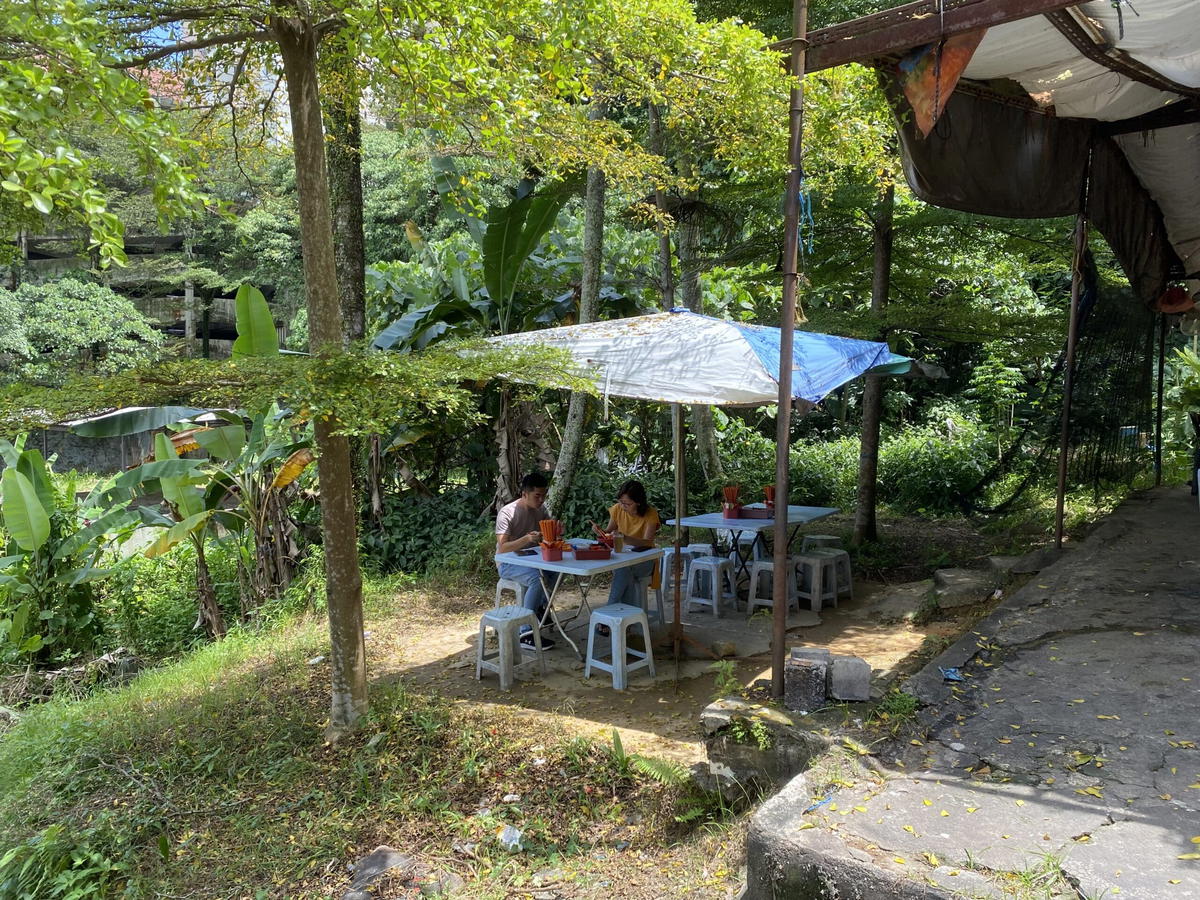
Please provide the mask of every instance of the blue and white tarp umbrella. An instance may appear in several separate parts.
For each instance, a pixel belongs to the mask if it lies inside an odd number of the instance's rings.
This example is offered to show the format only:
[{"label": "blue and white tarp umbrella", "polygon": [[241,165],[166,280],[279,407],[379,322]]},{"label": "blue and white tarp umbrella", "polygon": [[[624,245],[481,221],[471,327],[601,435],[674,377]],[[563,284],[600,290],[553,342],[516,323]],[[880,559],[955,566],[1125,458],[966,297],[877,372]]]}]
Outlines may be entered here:
[{"label": "blue and white tarp umbrella", "polygon": [[[588,375],[592,375],[602,395],[682,404],[725,405],[764,405],[778,402],[781,329],[733,322],[676,309],[669,312],[502,336],[490,340],[500,345],[541,345],[567,351]],[[937,370],[891,352],[887,344],[796,330],[794,337],[792,386],[793,398],[814,405],[840,386],[863,374],[938,374]]]}]

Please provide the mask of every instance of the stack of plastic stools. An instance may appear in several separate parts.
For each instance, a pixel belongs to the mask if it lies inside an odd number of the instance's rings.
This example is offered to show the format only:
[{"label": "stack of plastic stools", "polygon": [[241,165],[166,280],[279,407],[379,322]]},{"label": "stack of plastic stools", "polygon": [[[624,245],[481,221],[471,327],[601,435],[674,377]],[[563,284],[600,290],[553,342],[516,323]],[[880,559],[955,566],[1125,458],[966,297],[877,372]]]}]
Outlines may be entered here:
[{"label": "stack of plastic stools", "polygon": [[[476,680],[480,680],[484,670],[495,672],[499,675],[501,690],[510,690],[515,675],[529,665],[537,665],[541,673],[545,675],[545,666],[537,617],[534,612],[519,606],[508,605],[497,607],[481,616],[477,650]],[[519,642],[519,631],[522,626],[530,626],[534,639],[534,650],[522,647]],[[487,631],[489,627],[496,633],[497,649],[493,655],[486,652]],[[532,658],[516,662],[517,654],[530,654]]]},{"label": "stack of plastic stools", "polygon": [[837,606],[839,594],[846,593],[852,600],[853,594],[850,560],[848,551],[826,547],[816,547],[794,557],[798,581],[797,597],[809,600],[813,611],[819,611],[824,603]]},{"label": "stack of plastic stools", "polygon": [[495,601],[494,606],[498,609],[501,605],[503,591],[512,591],[515,597],[514,602],[516,606],[522,606],[524,601],[525,586],[520,582],[513,579],[503,577],[498,580],[495,592]]},{"label": "stack of plastic stools", "polygon": [[[655,674],[648,620],[645,610],[627,604],[610,604],[594,610],[590,617],[584,679],[590,678],[591,670],[595,668],[611,673],[614,690],[625,690],[628,674],[641,668],[648,668],[651,676]],[[597,657],[595,651],[595,640],[599,626],[608,626],[611,638],[611,657],[606,661]],[[641,651],[628,648],[627,629],[634,624],[641,627],[645,650]]]},{"label": "stack of plastic stools", "polygon": [[[754,561],[750,568],[750,582],[748,600],[748,616],[752,616],[758,606],[773,608],[773,592],[774,560],[769,558]],[[786,567],[788,578],[788,588],[787,595],[789,608],[794,604],[798,608],[796,573],[796,557],[788,557]],[[759,590],[765,581],[772,585],[764,593],[760,594]],[[764,574],[771,578],[763,579]]]},{"label": "stack of plastic stools", "polygon": [[[691,565],[684,602],[684,611],[690,611],[695,604],[706,605],[712,608],[715,617],[720,617],[720,601],[726,597],[736,597],[734,590],[734,564],[727,558],[712,556],[694,558]],[[709,594],[704,594],[702,587],[702,578],[707,575]]]}]

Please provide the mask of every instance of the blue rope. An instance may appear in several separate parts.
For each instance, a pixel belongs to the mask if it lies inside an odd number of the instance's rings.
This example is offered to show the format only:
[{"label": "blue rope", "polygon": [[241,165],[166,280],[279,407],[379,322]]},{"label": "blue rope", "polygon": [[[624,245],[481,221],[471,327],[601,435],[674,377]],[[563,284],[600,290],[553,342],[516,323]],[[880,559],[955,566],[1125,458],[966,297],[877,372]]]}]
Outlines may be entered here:
[{"label": "blue rope", "polygon": [[[799,225],[797,234],[799,251],[801,258],[807,253],[811,254],[814,248],[815,230],[815,221],[813,216],[810,192],[807,189],[804,177],[801,177],[798,196],[799,216]],[[807,227],[808,237],[806,242],[804,234]]]}]

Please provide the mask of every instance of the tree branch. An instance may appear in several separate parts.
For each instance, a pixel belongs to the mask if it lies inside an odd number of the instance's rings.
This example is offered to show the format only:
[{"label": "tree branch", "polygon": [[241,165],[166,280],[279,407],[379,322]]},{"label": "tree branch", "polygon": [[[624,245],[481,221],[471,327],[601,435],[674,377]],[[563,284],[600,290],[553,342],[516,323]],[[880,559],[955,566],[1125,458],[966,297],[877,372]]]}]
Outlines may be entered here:
[{"label": "tree branch", "polygon": [[152,62],[180,53],[184,53],[213,47],[240,43],[246,41],[270,41],[273,36],[270,31],[252,30],[182,42],[162,47],[152,52],[118,63],[113,63],[113,68],[120,69],[138,68]]}]

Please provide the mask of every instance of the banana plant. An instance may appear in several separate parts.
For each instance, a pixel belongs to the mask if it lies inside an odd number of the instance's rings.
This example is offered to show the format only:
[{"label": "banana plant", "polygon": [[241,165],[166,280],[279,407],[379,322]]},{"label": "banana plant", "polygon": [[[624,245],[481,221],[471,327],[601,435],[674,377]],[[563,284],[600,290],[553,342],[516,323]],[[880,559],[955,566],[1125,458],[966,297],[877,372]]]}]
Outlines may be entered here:
[{"label": "banana plant", "polygon": [[[276,407],[258,413],[166,407],[120,411],[87,424],[89,435],[120,436],[143,430],[148,422],[171,431],[156,433],[154,458],[110,481],[98,490],[98,501],[129,502],[134,495],[161,492],[165,512],[139,507],[140,525],[159,529],[159,533],[144,553],[151,558],[163,554],[186,540],[192,543],[197,557],[198,628],[202,624],[213,638],[227,631],[204,554],[209,540],[249,534],[251,541],[237,541],[248,591],[242,591],[242,613],[247,616],[263,599],[284,591],[293,576],[300,551],[294,538],[298,527],[288,512],[289,488],[314,459],[309,440],[298,436],[285,424],[286,414]],[[238,338],[233,347],[234,356],[267,356],[279,354],[277,334],[264,297],[256,288],[243,284],[236,298]],[[207,452],[207,459],[180,459],[180,455],[196,448]]]},{"label": "banana plant", "polygon": [[93,611],[93,583],[110,573],[97,564],[106,545],[105,537],[129,528],[138,515],[120,504],[102,509],[76,503],[74,479],[57,488],[39,451],[0,440],[0,454],[7,465],[0,479],[0,522],[7,537],[4,555],[0,559],[0,658],[33,659],[49,655],[68,656],[87,650],[101,629]]},{"label": "banana plant", "polygon": [[[533,254],[554,225],[559,212],[580,187],[574,182],[553,182],[542,185],[524,178],[506,203],[489,205],[482,220],[468,216],[469,231],[478,243],[478,263],[473,254],[459,249],[450,254],[433,252],[413,223],[406,225],[406,234],[414,249],[414,262],[375,266],[368,270],[368,285],[386,304],[405,311],[375,337],[373,347],[404,352],[420,349],[437,339],[471,333],[505,333],[555,323],[570,313],[576,303],[573,289],[549,298],[538,292],[519,293],[518,286],[524,268],[532,262],[545,263]],[[439,188],[446,197],[450,180],[438,179]],[[453,171],[451,163],[442,160],[443,173]]]}]

